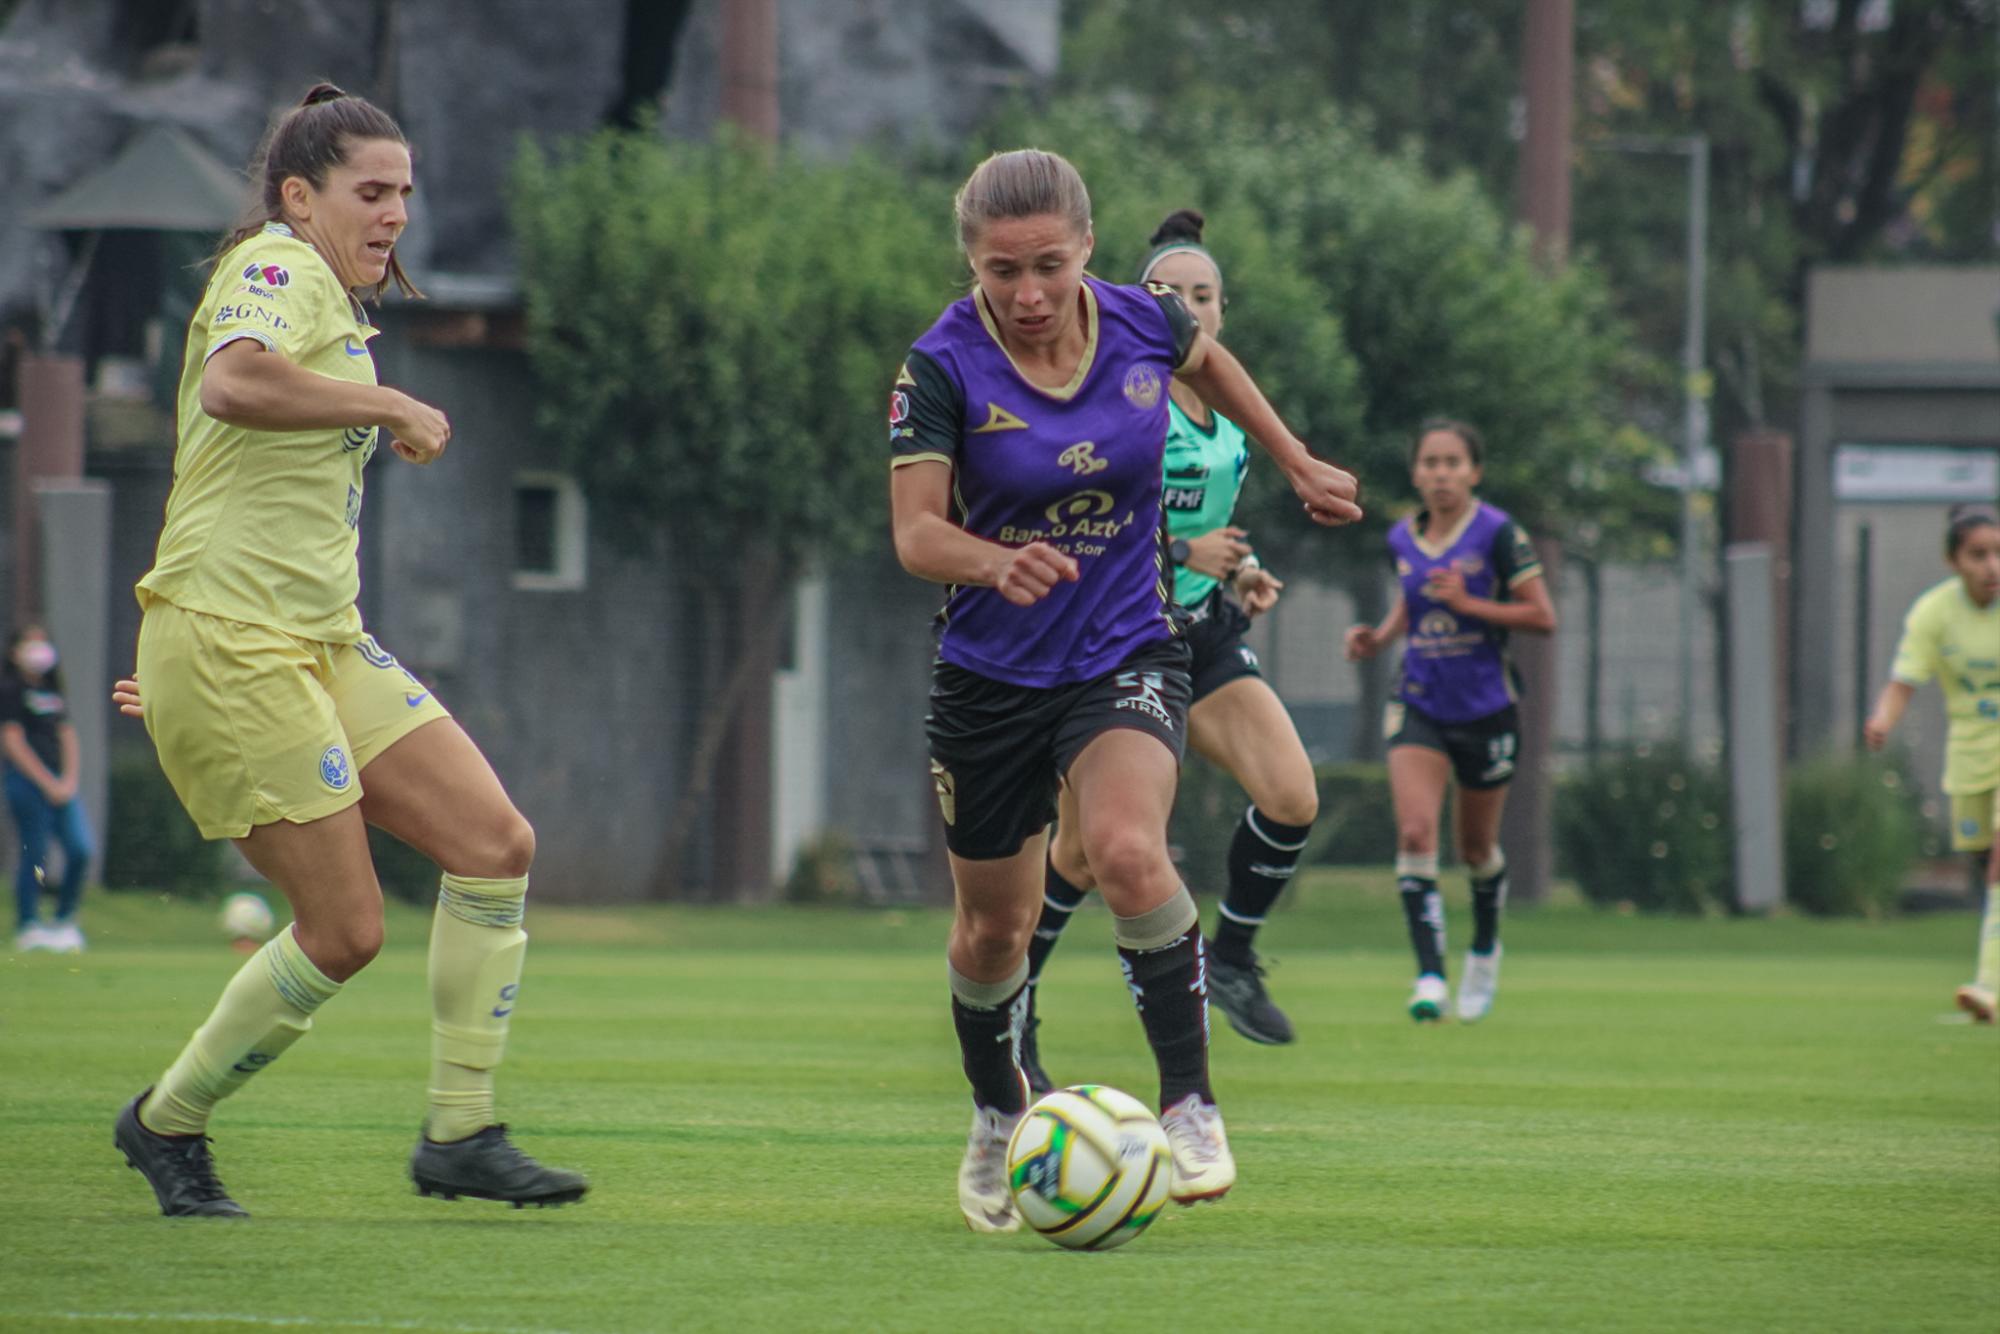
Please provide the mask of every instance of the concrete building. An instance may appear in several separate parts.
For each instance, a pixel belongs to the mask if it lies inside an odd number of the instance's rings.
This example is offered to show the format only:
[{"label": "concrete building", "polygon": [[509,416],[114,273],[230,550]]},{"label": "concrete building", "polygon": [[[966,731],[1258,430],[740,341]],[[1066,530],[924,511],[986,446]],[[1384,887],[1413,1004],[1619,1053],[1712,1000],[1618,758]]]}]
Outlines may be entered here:
[{"label": "concrete building", "polygon": [[[1797,750],[1853,746],[1862,718],[1886,676],[1904,614],[1917,594],[1946,576],[1941,554],[1945,517],[1951,503],[2000,498],[2000,267],[1821,268],[1811,278],[1797,475],[1793,700]],[[1918,777],[1932,797],[1941,767],[1945,720],[1937,691],[1922,691],[1902,731],[1913,751]]]}]

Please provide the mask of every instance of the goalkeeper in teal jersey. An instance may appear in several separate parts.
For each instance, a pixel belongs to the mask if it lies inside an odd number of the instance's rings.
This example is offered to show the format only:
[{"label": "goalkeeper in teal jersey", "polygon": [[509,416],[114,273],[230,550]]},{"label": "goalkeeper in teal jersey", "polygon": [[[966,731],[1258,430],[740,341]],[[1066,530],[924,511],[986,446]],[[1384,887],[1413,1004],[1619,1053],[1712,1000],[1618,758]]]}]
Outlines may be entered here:
[{"label": "goalkeeper in teal jersey", "polygon": [[[1244,431],[1174,383],[1165,456],[1164,499],[1174,576],[1174,598],[1188,618],[1193,702],[1187,720],[1191,747],[1234,777],[1251,798],[1228,849],[1228,888],[1209,947],[1208,980],[1211,995],[1238,1033],[1262,1044],[1292,1042],[1292,1024],[1270,998],[1252,940],[1296,867],[1319,807],[1313,769],[1296,729],[1242,637],[1254,617],[1275,606],[1283,583],[1261,567],[1242,529],[1230,524],[1249,458]],[[1021,1043],[1022,1067],[1038,1093],[1053,1087],[1039,1060],[1034,999],[1041,969],[1083,894],[1094,885],[1066,788],[1051,846],[1044,906],[1029,952],[1029,1011]],[[1220,268],[1201,242],[1204,218],[1192,209],[1171,214],[1155,232],[1139,281],[1174,288],[1211,338],[1220,335],[1225,304]]]}]

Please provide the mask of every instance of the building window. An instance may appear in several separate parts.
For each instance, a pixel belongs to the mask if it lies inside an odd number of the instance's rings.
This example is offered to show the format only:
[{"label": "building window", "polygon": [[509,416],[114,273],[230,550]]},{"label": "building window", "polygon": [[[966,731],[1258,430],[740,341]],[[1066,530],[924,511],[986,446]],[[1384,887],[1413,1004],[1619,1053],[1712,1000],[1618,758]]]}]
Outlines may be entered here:
[{"label": "building window", "polygon": [[514,494],[514,588],[533,591],[575,591],[586,586],[587,512],[584,496],[573,478],[557,473],[525,472],[516,475]]}]

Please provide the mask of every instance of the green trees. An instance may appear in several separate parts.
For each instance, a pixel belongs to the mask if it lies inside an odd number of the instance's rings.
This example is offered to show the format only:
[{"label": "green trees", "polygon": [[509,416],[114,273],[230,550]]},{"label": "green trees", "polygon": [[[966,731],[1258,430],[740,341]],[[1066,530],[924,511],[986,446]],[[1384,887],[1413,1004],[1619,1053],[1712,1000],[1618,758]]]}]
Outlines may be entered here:
[{"label": "green trees", "polygon": [[[607,132],[553,155],[525,150],[514,184],[531,356],[541,393],[540,433],[585,489],[612,538],[690,582],[706,611],[705,641],[730,646],[708,671],[709,696],[660,877],[672,881],[731,715],[757,679],[752,668],[780,630],[789,584],[808,562],[886,542],[884,400],[903,350],[962,287],[949,225],[949,195],[966,163],[938,176],[892,170],[866,157],[820,166],[737,143],[669,144],[646,132]],[[1071,155],[1094,191],[1098,275],[1128,281],[1159,218],[1177,206],[1206,211],[1233,301],[1226,337],[1304,439],[1363,478],[1369,523],[1331,533],[1311,526],[1272,467],[1255,467],[1240,515],[1284,573],[1347,581],[1367,597],[1379,588],[1381,526],[1407,506],[1406,442],[1420,417],[1439,411],[1477,421],[1492,444],[1488,493],[1540,528],[1624,514],[1652,496],[1637,478],[1654,445],[1619,424],[1619,388],[1631,356],[1598,277],[1583,264],[1552,276],[1536,269],[1523,238],[1467,174],[1439,180],[1412,154],[1384,156],[1332,113],[1301,114],[1274,130],[1233,108],[1190,106],[1143,114],[1116,100],[1081,98],[1001,121],[985,147],[1038,143]]]},{"label": "green trees", "polygon": [[728,728],[781,632],[794,578],[811,559],[840,556],[885,540],[885,400],[901,354],[952,294],[947,199],[865,156],[840,164],[812,164],[731,140],[707,144],[669,143],[647,131],[607,131],[553,155],[524,149],[513,190],[532,360],[540,395],[539,431],[584,489],[614,542],[686,582],[702,606],[706,703],[656,879],[665,887],[683,877],[683,851],[703,802]]}]

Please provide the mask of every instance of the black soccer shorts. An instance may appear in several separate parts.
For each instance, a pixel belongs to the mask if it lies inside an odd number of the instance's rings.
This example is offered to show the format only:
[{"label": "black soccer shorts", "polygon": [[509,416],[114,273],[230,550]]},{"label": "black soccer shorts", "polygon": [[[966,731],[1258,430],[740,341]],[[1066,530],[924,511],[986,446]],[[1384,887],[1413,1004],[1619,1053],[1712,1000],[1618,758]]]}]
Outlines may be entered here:
[{"label": "black soccer shorts", "polygon": [[932,768],[950,852],[972,861],[1010,857],[1055,818],[1060,781],[1083,749],[1100,734],[1117,729],[1139,730],[1157,738],[1179,759],[1184,755],[1187,712],[1191,699],[1188,645],[1177,637],[1140,648],[1111,670],[1084,682],[1044,688],[1002,683],[941,660],[935,664],[926,727]]},{"label": "black soccer shorts", "polygon": [[1459,787],[1470,790],[1492,789],[1506,785],[1514,775],[1519,746],[1518,710],[1513,704],[1487,717],[1460,723],[1443,723],[1402,700],[1392,700],[1386,708],[1384,729],[1388,747],[1417,746],[1441,752],[1449,757]]}]

